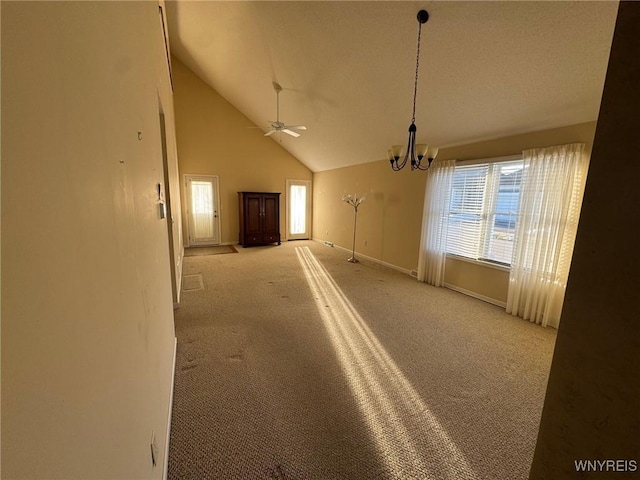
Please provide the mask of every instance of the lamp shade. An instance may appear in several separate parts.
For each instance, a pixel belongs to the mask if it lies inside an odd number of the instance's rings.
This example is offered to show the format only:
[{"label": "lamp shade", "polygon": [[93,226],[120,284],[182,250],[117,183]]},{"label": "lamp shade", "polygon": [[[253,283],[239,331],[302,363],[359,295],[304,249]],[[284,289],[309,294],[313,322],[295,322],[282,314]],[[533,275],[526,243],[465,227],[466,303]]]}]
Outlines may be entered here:
[{"label": "lamp shade", "polygon": [[391,149],[393,157],[397,159],[398,158],[402,157],[404,150],[402,145],[393,145]]},{"label": "lamp shade", "polygon": [[426,144],[416,144],[416,155],[417,155],[419,159],[421,159],[426,156],[429,146]]}]

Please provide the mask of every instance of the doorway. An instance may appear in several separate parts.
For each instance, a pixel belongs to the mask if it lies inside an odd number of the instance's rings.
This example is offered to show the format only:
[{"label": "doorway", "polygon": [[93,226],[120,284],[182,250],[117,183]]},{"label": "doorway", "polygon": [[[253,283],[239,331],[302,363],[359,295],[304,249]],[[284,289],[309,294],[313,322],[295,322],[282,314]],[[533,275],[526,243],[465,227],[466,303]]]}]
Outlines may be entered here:
[{"label": "doorway", "polygon": [[172,208],[172,203],[170,186],[169,165],[167,145],[167,139],[166,120],[161,101],[159,99],[159,116],[161,140],[161,145],[163,165],[163,174],[164,186],[158,184],[158,194],[159,198],[164,198],[166,211],[165,212],[168,240],[172,294],[174,307],[178,305],[179,295],[177,283],[177,277],[174,238],[174,224]]},{"label": "doorway", "polygon": [[311,181],[307,180],[296,180],[286,179],[286,218],[287,240],[310,239],[311,202]]},{"label": "doorway", "polygon": [[187,217],[188,240],[189,246],[207,246],[220,244],[219,194],[218,180],[218,176],[200,175],[185,175],[185,189]]}]

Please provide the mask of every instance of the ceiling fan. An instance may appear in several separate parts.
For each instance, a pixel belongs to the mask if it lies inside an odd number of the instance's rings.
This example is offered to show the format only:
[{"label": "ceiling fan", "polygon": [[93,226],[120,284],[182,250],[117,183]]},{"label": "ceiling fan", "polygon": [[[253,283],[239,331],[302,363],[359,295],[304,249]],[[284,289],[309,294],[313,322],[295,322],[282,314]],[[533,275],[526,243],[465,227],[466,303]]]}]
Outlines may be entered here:
[{"label": "ceiling fan", "polygon": [[277,96],[277,117],[276,121],[270,121],[270,128],[265,134],[265,136],[270,136],[277,132],[281,132],[285,133],[294,137],[299,137],[300,134],[292,130],[306,130],[306,126],[302,125],[287,125],[279,120],[279,95],[283,88],[277,83],[273,81],[273,86]]}]

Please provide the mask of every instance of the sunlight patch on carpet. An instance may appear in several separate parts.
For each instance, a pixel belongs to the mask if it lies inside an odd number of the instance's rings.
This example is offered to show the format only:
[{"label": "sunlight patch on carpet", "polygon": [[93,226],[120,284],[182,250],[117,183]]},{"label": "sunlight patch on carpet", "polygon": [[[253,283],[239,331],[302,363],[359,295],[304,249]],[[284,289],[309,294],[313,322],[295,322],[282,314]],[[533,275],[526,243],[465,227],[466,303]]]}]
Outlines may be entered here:
[{"label": "sunlight patch on carpet", "polygon": [[391,479],[478,480],[476,475],[461,452],[438,421],[333,279],[307,247],[296,247],[296,252],[319,311],[353,395],[375,442],[380,458]]}]

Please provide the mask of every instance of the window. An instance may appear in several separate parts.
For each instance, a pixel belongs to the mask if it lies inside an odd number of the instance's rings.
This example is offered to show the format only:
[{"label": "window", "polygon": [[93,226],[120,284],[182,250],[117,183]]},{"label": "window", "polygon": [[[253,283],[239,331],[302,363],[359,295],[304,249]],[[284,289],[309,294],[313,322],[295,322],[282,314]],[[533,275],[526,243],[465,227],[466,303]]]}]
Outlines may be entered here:
[{"label": "window", "polygon": [[306,231],[306,185],[291,185],[289,192],[290,192],[290,217],[289,233],[293,235],[300,234],[304,234]]},{"label": "window", "polygon": [[511,265],[513,253],[513,245],[518,214],[523,160],[457,166],[453,176],[447,236],[447,253],[477,260],[488,261],[506,265]]}]

